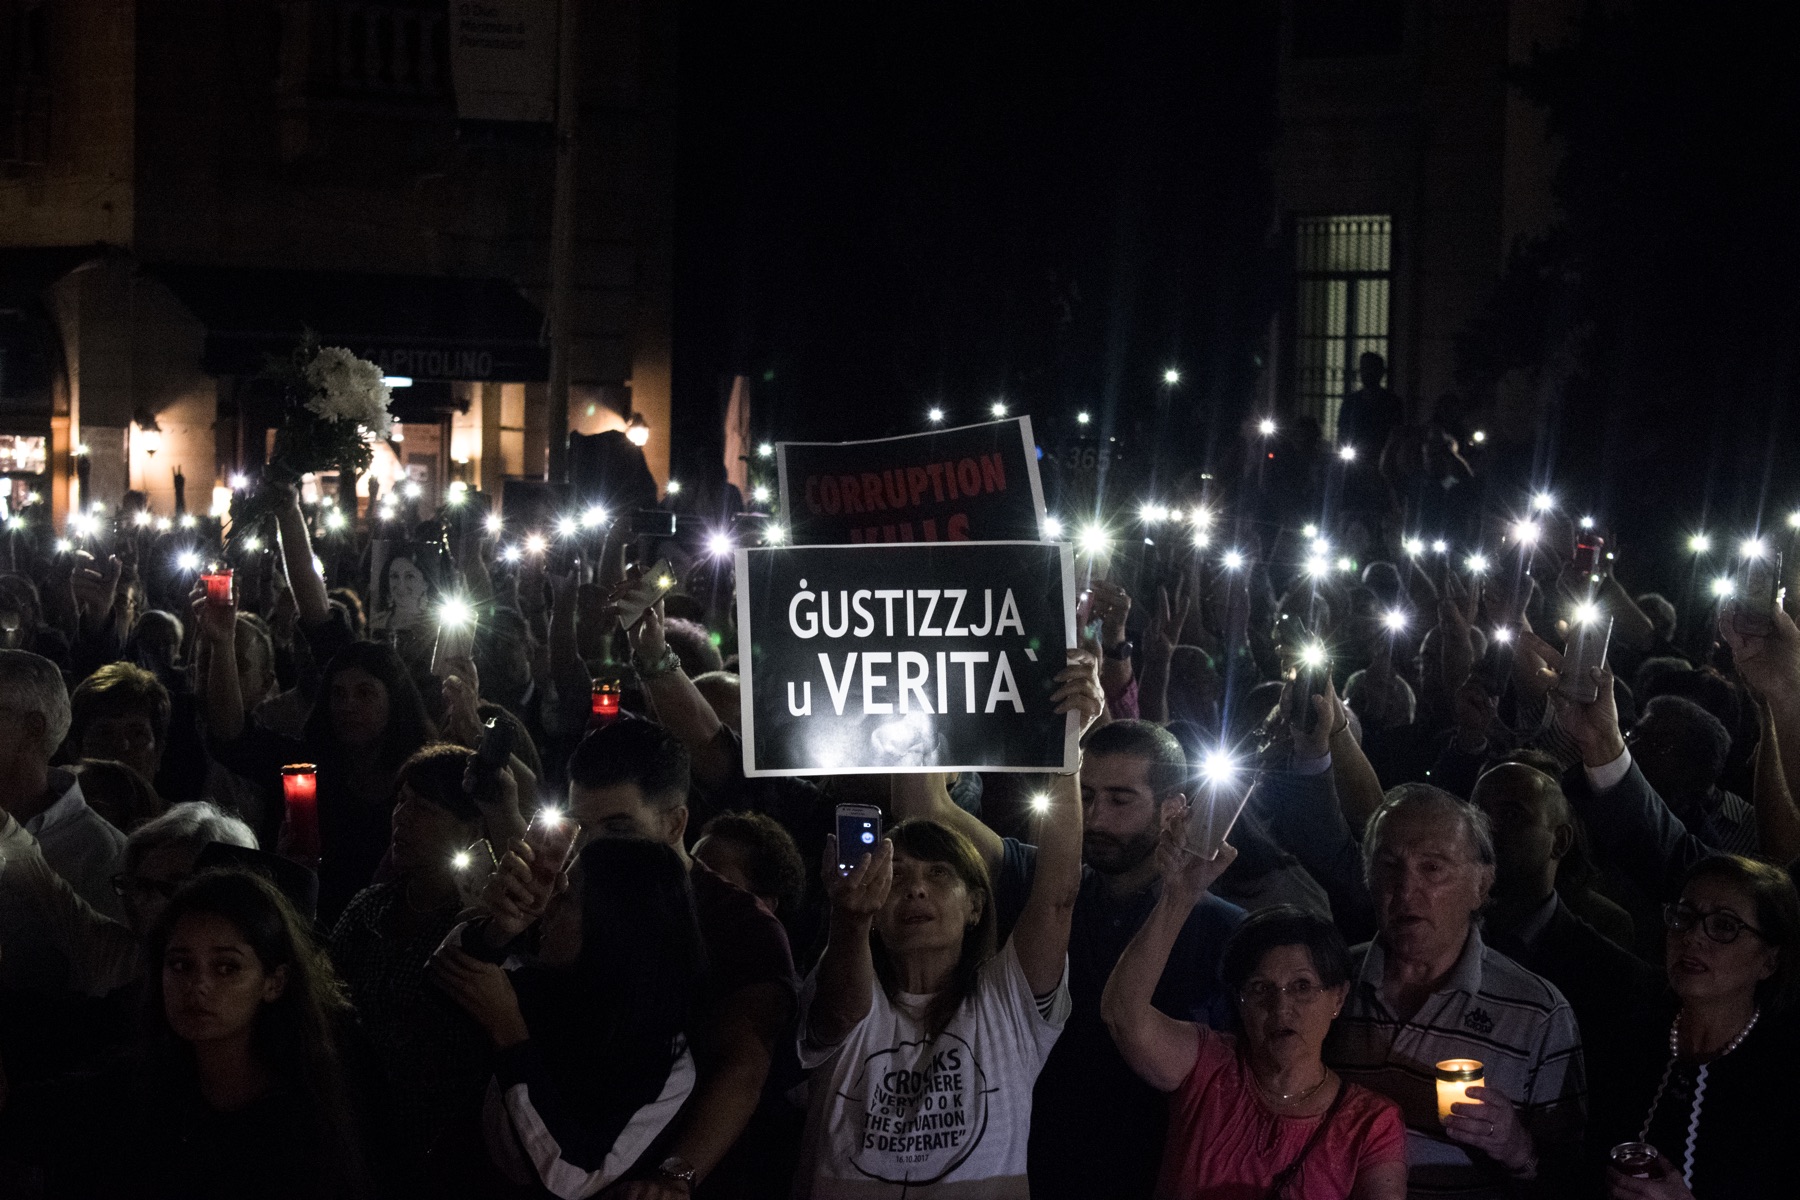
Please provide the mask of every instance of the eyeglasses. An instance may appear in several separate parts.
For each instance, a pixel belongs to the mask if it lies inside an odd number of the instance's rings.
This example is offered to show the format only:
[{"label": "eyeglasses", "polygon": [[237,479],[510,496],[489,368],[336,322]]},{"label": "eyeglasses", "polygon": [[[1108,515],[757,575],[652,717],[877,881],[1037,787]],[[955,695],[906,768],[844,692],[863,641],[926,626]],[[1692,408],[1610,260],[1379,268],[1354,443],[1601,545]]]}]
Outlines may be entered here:
[{"label": "eyeglasses", "polygon": [[1664,924],[1671,932],[1684,933],[1699,925],[1707,937],[1717,943],[1729,945],[1736,941],[1740,933],[1747,931],[1763,938],[1763,931],[1727,912],[1703,913],[1685,901],[1663,905]]},{"label": "eyeglasses", "polygon": [[1324,994],[1327,989],[1311,979],[1300,978],[1284,986],[1265,980],[1255,980],[1245,985],[1239,993],[1240,1004],[1274,1007],[1282,997],[1291,997],[1297,1005],[1306,1006]]},{"label": "eyeglasses", "polygon": [[185,881],[166,881],[140,878],[122,873],[113,876],[110,881],[114,892],[122,897],[140,899],[155,898],[165,900],[171,899]]}]

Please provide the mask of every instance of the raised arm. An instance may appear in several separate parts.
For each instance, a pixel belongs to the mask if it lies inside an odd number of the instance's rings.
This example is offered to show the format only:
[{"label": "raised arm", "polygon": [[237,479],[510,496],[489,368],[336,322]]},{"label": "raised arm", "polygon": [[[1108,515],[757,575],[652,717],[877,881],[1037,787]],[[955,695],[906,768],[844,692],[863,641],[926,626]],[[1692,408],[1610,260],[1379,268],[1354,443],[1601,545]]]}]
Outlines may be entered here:
[{"label": "raised arm", "polygon": [[[1328,680],[1323,696],[1311,697],[1316,716],[1312,730],[1306,733],[1294,732],[1293,759],[1301,766],[1327,759],[1344,818],[1351,830],[1358,834],[1382,802],[1384,795],[1379,779],[1350,730],[1347,711],[1335,692],[1335,684]],[[1293,688],[1291,684],[1281,699],[1284,713],[1291,711]]]},{"label": "raised arm", "polygon": [[660,722],[689,749],[695,781],[705,788],[716,789],[736,779],[736,743],[719,736],[724,724],[692,682],[667,644],[663,601],[659,600],[627,634],[632,646],[632,659],[647,699]]},{"label": "raised arm", "polygon": [[206,649],[206,673],[200,681],[203,694],[203,705],[208,731],[215,741],[224,744],[236,741],[243,732],[245,722],[235,646],[236,597],[225,603],[212,602],[202,593],[193,601],[192,610],[201,641]]},{"label": "raised arm", "polygon": [[[1779,767],[1787,782],[1800,778],[1800,630],[1785,610],[1773,613],[1767,634],[1741,632],[1740,627],[1748,626],[1736,604],[1730,604],[1720,615],[1719,632],[1731,649],[1738,673],[1764,706],[1765,736],[1779,751]],[[1763,815],[1760,796],[1757,803],[1760,824]]]},{"label": "raised arm", "polygon": [[890,777],[890,808],[896,821],[921,819],[930,820],[956,830],[968,838],[978,851],[992,876],[1000,869],[1004,852],[1004,841],[998,834],[977,817],[955,804],[948,791],[949,776],[945,773],[896,774]]},{"label": "raised arm", "polygon": [[1754,778],[1753,801],[1758,825],[1760,853],[1775,863],[1786,865],[1800,858],[1800,811],[1796,807],[1783,766],[1780,735],[1768,705],[1759,701],[1757,708],[1762,732],[1754,756]]},{"label": "raised arm", "polygon": [[324,581],[315,565],[308,532],[298,495],[293,489],[287,488],[276,511],[283,557],[290,589],[294,595],[301,623],[309,626],[321,624],[329,618],[329,604]]},{"label": "raised arm", "polygon": [[847,870],[839,870],[836,835],[828,835],[821,870],[830,906],[828,944],[818,964],[814,998],[807,1012],[801,1038],[811,1047],[823,1051],[839,1045],[870,1012],[877,983],[870,944],[871,927],[892,886],[893,843],[885,838],[873,854],[864,853],[858,863]]},{"label": "raised arm", "polygon": [[1551,690],[1558,726],[1578,746],[1588,785],[1587,793],[1576,788],[1569,797],[1586,824],[1598,854],[1613,863],[1650,896],[1669,899],[1680,874],[1710,851],[1669,809],[1632,760],[1619,729],[1611,670],[1595,667],[1593,677],[1598,686],[1596,700],[1582,704]]},{"label": "raised arm", "polygon": [[1145,630],[1143,645],[1141,649],[1143,664],[1138,700],[1140,718],[1163,724],[1169,719],[1167,691],[1173,654],[1192,604],[1184,575],[1172,600],[1166,588],[1158,586],[1156,604]]},{"label": "raised arm", "polygon": [[[1054,776],[1046,811],[1039,817],[1036,867],[1030,892],[1012,934],[1014,949],[1033,994],[1041,997],[1054,992],[1063,979],[1073,910],[1081,879],[1082,810],[1078,773]],[[1068,650],[1068,665],[1058,675],[1059,690],[1051,697],[1059,713],[1078,712],[1083,730],[1099,715],[1105,704],[1099,684],[1098,665],[1090,651]]]},{"label": "raised arm", "polygon": [[1153,998],[1171,952],[1193,908],[1236,857],[1236,849],[1226,843],[1214,859],[1202,859],[1186,848],[1187,812],[1172,807],[1165,819],[1157,850],[1164,884],[1153,911],[1134,936],[1111,973],[1102,996],[1101,1015],[1127,1064],[1149,1085],[1164,1093],[1177,1090],[1191,1073],[1198,1053],[1200,1025],[1168,1016],[1154,1006]]}]

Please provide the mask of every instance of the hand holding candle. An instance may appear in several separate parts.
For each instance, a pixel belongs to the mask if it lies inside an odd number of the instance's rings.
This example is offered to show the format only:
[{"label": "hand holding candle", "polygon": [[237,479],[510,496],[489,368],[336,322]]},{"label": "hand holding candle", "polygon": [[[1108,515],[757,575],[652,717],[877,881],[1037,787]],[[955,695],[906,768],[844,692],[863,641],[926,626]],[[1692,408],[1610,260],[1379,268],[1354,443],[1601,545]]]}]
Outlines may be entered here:
[{"label": "hand holding candle", "polygon": [[1441,1121],[1447,1121],[1452,1115],[1452,1105],[1469,1100],[1467,1093],[1468,1088],[1483,1086],[1484,1068],[1480,1061],[1471,1059],[1451,1059],[1438,1062],[1436,1066],[1436,1091],[1438,1112]]},{"label": "hand holding candle", "polygon": [[1495,1088],[1485,1085],[1483,1063],[1470,1059],[1452,1059],[1438,1062],[1436,1084],[1440,1117],[1451,1140],[1482,1152],[1514,1174],[1529,1175],[1535,1171],[1536,1157],[1533,1139],[1520,1123],[1510,1098]]},{"label": "hand holding candle", "polygon": [[201,580],[206,589],[206,596],[208,603],[216,605],[227,605],[232,602],[233,568],[226,567],[200,576]]}]

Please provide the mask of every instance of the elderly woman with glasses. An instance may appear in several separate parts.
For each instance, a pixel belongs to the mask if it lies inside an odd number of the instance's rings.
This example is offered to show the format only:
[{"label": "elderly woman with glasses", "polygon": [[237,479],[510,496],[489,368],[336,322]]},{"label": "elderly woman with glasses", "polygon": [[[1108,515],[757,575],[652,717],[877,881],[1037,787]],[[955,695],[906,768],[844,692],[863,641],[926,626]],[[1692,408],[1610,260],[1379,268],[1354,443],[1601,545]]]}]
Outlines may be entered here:
[{"label": "elderly woman with glasses", "polygon": [[1800,1028],[1792,1008],[1800,982],[1800,896],[1787,872],[1748,858],[1716,854],[1689,869],[1676,901],[1664,907],[1666,973],[1674,1004],[1659,1026],[1642,1031],[1641,1073],[1634,1079],[1595,1083],[1595,1157],[1611,1148],[1606,1193],[1616,1200],[1681,1200],[1795,1195],[1793,1136],[1800,1130],[1800,1097],[1793,1082],[1800,1065]]},{"label": "elderly woman with glasses", "polygon": [[1278,1196],[1286,1200],[1398,1200],[1407,1193],[1406,1135],[1398,1106],[1372,1091],[1339,1078],[1322,1060],[1322,1044],[1348,993],[1348,948],[1330,921],[1288,905],[1259,909],[1238,927],[1225,948],[1222,967],[1227,987],[1237,998],[1243,1035],[1237,1037],[1164,1014],[1153,1004],[1158,981],[1187,915],[1236,856],[1228,845],[1211,861],[1186,849],[1185,814],[1173,814],[1157,848],[1164,881],[1157,905],[1117,963],[1103,994],[1102,1013],[1125,1060],[1147,1083],[1171,1095],[1170,1120],[1156,1196],[1163,1200],[1187,1200],[1215,1196]]}]

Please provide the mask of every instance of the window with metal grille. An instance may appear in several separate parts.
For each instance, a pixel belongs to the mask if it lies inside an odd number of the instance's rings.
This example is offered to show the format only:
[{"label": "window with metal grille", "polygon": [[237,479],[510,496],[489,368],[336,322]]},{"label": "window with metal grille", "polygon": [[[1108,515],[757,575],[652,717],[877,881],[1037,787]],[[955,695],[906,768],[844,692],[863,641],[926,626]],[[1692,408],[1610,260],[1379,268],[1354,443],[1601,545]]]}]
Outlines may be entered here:
[{"label": "window with metal grille", "polygon": [[1335,438],[1337,417],[1346,393],[1357,388],[1356,366],[1361,353],[1372,352],[1388,357],[1391,272],[1391,217],[1384,215],[1297,217],[1295,231],[1296,254],[1295,377],[1297,409],[1319,419],[1326,440]]}]

